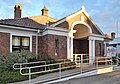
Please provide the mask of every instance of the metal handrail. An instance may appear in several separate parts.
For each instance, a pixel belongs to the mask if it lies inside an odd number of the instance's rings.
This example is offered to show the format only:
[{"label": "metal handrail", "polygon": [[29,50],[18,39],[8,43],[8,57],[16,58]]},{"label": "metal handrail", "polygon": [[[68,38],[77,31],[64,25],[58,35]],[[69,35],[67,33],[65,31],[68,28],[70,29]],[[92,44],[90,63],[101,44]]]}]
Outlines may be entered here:
[{"label": "metal handrail", "polygon": [[[63,77],[62,76],[61,74],[62,70],[69,68],[76,67],[76,65],[75,65],[66,66],[62,67],[62,64],[72,63],[70,62],[72,61],[67,61],[67,60],[65,61],[64,59],[64,62],[50,64],[46,64],[46,61],[42,61],[42,63],[45,63],[43,65],[35,66],[27,67],[29,66],[25,67],[27,66],[23,67],[22,65],[26,65],[34,63],[41,63],[39,62],[24,63],[17,63],[13,65],[13,68],[16,69],[20,69],[20,74],[23,75],[29,75],[29,84],[31,84],[31,75],[36,74],[48,72],[53,71],[58,71],[59,73],[59,78]],[[82,56],[84,55],[79,56],[80,59],[79,60],[75,60],[74,58],[67,59],[70,60],[74,59],[73,60],[72,62],[77,63],[78,62],[80,66],[80,73],[84,72],[83,71],[83,67],[82,69],[84,63],[82,62],[87,61],[85,64],[89,64],[89,62],[90,60],[94,60],[94,59],[88,59],[90,58],[86,59],[82,59],[84,58]],[[91,67],[90,69],[96,69],[101,68],[103,67],[98,67],[98,63],[95,59],[96,64],[95,63],[95,67]],[[32,72],[32,69],[36,69],[37,68],[45,68],[43,70],[35,72]],[[50,69],[47,69],[47,67],[56,66],[57,64],[58,67]],[[26,70],[26,69],[30,71],[26,73],[21,72],[23,71],[21,70]],[[17,68],[14,66],[19,65],[20,65],[20,68]],[[110,60],[108,59],[104,58],[106,59],[104,60]],[[109,56],[108,58],[110,58]]]},{"label": "metal handrail", "polygon": [[[59,65],[67,63],[71,63],[69,62],[60,62],[62,63],[57,63],[44,65],[31,67],[25,67],[23,68],[21,67],[21,74],[24,75],[29,75],[29,73],[25,74],[22,73],[22,70],[27,69],[39,68],[43,67],[47,67],[50,66],[48,67],[55,65]],[[52,71],[59,70],[59,68],[55,69],[49,70],[46,70],[37,72],[35,73],[40,73]],[[30,74],[35,74],[33,73],[32,73]],[[21,66],[21,64],[19,65]],[[67,68],[69,68],[68,66]],[[73,65],[73,67],[74,67],[74,66]],[[62,69],[62,68],[61,67],[61,69]]]},{"label": "metal handrail", "polygon": [[[35,64],[40,63],[44,63],[44,65],[46,65],[46,61],[37,61],[39,62],[35,62],[23,63],[16,63],[13,65],[13,69],[18,70],[16,69],[20,69],[20,67],[18,68],[14,67],[17,66],[24,65]],[[21,67],[22,69],[22,66]]]},{"label": "metal handrail", "polygon": [[[31,75],[36,74],[48,72],[53,71],[59,70],[59,76],[61,79],[61,70],[69,68],[76,67],[75,65],[67,66],[68,67],[64,67],[60,66],[63,64],[70,63],[72,62],[64,62],[51,64],[47,64],[38,66],[26,67],[22,67],[22,64],[32,64],[32,62],[30,63],[15,63],[13,66],[14,69],[20,69],[20,74],[23,75],[29,75],[29,84],[31,83]],[[31,72],[31,69],[35,68],[33,69],[38,68],[46,68],[42,71],[34,72]],[[51,70],[47,69],[47,67],[54,66],[54,65],[58,65],[60,67],[53,69],[49,69]],[[29,72],[27,73],[22,73],[22,70],[29,70]],[[16,65],[20,65],[20,68],[15,68]],[[40,63],[38,62],[37,62],[35,63]]]},{"label": "metal handrail", "polygon": [[112,57],[113,56],[107,56],[105,57],[96,57],[96,61],[94,62],[96,62],[98,67],[99,64],[97,63],[106,63],[104,64],[108,66],[109,61],[111,65],[113,64]]}]

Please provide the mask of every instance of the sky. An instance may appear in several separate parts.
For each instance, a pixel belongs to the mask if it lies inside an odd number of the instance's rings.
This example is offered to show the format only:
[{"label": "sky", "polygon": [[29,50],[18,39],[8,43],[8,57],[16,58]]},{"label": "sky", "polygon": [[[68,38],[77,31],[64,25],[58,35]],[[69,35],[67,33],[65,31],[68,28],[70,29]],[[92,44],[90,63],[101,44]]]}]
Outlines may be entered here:
[{"label": "sky", "polygon": [[[41,10],[44,6],[45,4],[49,11],[49,16],[50,16],[59,20],[60,19],[72,13],[77,11],[77,10],[81,9],[82,5],[84,5],[86,10],[93,20],[103,32],[104,33],[111,34],[109,33],[113,32],[117,33],[117,25],[118,27],[118,35],[120,38],[120,0],[0,0],[0,19],[8,19],[14,18],[14,7],[19,1],[22,5],[22,17],[32,16],[36,16],[41,15]],[[118,25],[115,24],[119,23],[118,24]]]}]

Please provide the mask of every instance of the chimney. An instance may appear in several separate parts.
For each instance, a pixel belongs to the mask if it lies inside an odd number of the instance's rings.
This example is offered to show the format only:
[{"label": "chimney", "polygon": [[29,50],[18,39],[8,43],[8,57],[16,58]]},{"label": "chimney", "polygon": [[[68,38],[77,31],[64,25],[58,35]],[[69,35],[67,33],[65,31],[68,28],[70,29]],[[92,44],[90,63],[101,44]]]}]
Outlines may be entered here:
[{"label": "chimney", "polygon": [[114,39],[115,37],[115,33],[113,31],[111,34],[111,38]]},{"label": "chimney", "polygon": [[22,5],[19,3],[17,3],[14,8],[14,18],[21,18]]},{"label": "chimney", "polygon": [[42,11],[42,16],[48,16],[48,10],[45,5],[44,8],[40,11]]}]

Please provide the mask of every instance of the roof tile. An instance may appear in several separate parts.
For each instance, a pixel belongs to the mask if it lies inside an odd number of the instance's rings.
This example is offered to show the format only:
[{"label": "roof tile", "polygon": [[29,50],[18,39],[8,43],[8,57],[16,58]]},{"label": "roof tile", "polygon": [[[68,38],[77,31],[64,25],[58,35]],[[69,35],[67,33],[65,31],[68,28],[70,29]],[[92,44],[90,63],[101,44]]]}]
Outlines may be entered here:
[{"label": "roof tile", "polygon": [[43,26],[45,26],[47,22],[56,22],[57,20],[53,18],[45,16],[30,16],[32,17],[20,18],[12,19],[8,19],[0,20],[0,24],[7,25],[18,26],[22,27],[35,28],[40,28],[41,29],[45,27]]}]

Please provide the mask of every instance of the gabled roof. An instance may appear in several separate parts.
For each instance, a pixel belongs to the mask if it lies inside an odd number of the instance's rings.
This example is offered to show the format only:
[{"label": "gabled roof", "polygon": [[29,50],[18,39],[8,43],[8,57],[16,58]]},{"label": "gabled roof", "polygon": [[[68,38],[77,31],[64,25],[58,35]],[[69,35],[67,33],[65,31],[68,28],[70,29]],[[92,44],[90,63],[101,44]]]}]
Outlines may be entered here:
[{"label": "gabled roof", "polygon": [[43,28],[44,25],[38,23],[28,18],[20,18],[16,19],[10,19],[0,20],[0,24],[4,25],[15,26],[21,27],[34,28]]},{"label": "gabled roof", "polygon": [[69,16],[71,16],[76,13],[81,11],[82,9],[79,10],[71,14],[66,16],[55,22],[50,26],[56,26],[65,21],[66,21]]},{"label": "gabled roof", "polygon": [[97,25],[91,18],[85,10],[84,5],[81,9],[63,18],[52,24],[51,26],[56,26],[60,24],[73,17],[83,12],[92,23],[103,36],[104,34]]},{"label": "gabled roof", "polygon": [[57,21],[56,19],[50,17],[44,16],[30,16],[32,17],[20,18],[12,19],[8,19],[0,20],[0,24],[4,25],[17,26],[21,27],[34,28],[40,28],[41,29],[45,27],[43,26],[45,26],[47,22],[52,22],[50,23]]},{"label": "gabled roof", "polygon": [[85,9],[83,6],[81,9],[63,18],[59,20],[57,20],[51,17],[42,15],[43,16],[32,16],[24,18],[20,18],[16,19],[18,18],[14,19],[10,19],[0,20],[0,24],[5,25],[9,25],[22,27],[33,28],[40,28],[41,29],[45,27],[46,23],[49,23],[49,25],[55,27],[60,24],[70,19],[71,18],[72,18],[77,15],[83,12],[92,23],[95,27],[97,30],[98,31],[103,35],[105,35],[103,33],[95,23],[94,21],[93,23],[93,21],[85,10]]}]

